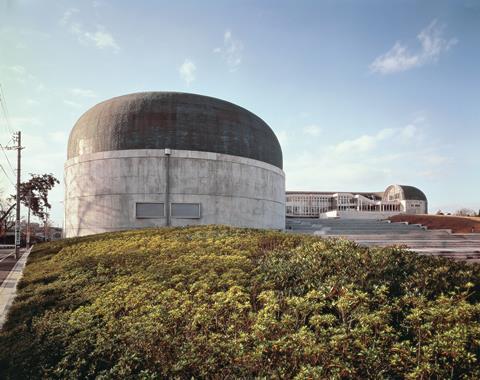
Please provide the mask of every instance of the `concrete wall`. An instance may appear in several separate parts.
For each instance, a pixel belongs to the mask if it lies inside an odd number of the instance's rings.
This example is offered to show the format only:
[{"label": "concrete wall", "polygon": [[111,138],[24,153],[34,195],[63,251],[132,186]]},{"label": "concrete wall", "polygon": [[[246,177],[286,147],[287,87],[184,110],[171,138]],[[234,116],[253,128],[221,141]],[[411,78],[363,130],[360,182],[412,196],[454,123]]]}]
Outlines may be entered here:
[{"label": "concrete wall", "polygon": [[406,214],[426,214],[428,213],[427,204],[425,201],[417,200],[403,200],[405,201],[401,201],[402,207]]},{"label": "concrete wall", "polygon": [[[221,224],[246,227],[284,229],[285,225],[285,179],[283,171],[275,166],[253,159],[216,153],[193,151],[173,150],[170,159],[170,202],[184,202],[201,203],[201,219],[171,219],[171,225],[176,226],[195,224]],[[164,202],[166,186],[166,157],[163,150],[122,150],[87,154],[68,160],[65,165],[65,228],[67,237],[78,236],[110,231],[166,225],[166,218],[150,219],[135,219],[135,202]]]}]

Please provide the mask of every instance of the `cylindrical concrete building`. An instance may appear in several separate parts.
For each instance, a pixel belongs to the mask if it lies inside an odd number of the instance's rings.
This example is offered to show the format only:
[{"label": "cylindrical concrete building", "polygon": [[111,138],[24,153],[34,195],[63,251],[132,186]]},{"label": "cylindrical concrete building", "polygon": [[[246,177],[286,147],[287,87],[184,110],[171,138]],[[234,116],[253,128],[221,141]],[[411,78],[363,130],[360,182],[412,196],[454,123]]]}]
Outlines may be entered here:
[{"label": "cylindrical concrete building", "polygon": [[236,226],[283,229],[285,224],[285,179],[282,167],[282,151],[276,136],[267,124],[254,114],[229,102],[200,95],[170,92],[149,92],[121,96],[100,103],[88,110],[76,123],[70,135],[68,145],[68,159],[65,165],[65,228],[67,237],[87,235],[103,232],[153,226],[203,224],[222,224]]}]

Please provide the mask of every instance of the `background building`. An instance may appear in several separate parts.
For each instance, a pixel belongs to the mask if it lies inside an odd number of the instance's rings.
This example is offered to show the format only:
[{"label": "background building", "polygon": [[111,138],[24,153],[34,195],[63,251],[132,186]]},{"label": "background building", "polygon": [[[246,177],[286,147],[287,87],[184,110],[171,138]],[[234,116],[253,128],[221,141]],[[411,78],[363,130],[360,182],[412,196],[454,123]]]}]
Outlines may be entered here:
[{"label": "background building", "polygon": [[150,92],[133,94],[117,97],[98,104],[82,115],[71,132],[68,144],[68,159],[65,165],[65,228],[67,237],[126,229],[168,225],[179,226],[193,224],[221,224],[250,227],[283,229],[285,225],[285,182],[281,147],[275,135],[268,125],[254,114],[229,102],[200,95],[169,92]]},{"label": "background building", "polygon": [[383,219],[393,215],[402,213],[411,214],[424,214],[428,213],[428,203],[425,194],[417,188],[412,186],[398,185],[391,185],[383,192],[368,193],[338,192],[298,192],[294,191],[286,192],[286,217],[303,217],[326,218],[332,217],[355,218]]}]

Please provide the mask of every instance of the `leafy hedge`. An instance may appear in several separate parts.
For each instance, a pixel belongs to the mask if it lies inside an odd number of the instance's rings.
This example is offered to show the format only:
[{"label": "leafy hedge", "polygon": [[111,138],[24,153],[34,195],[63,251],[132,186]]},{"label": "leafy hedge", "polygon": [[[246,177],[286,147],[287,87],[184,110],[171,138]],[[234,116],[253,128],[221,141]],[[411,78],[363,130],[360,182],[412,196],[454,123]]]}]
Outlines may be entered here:
[{"label": "leafy hedge", "polygon": [[368,249],[344,240],[321,240],[317,238],[276,232],[210,226],[130,231],[61,241],[37,246],[30,256],[17,297],[0,338],[0,378],[139,378],[317,378],[480,378],[480,266],[418,256],[400,248]]}]

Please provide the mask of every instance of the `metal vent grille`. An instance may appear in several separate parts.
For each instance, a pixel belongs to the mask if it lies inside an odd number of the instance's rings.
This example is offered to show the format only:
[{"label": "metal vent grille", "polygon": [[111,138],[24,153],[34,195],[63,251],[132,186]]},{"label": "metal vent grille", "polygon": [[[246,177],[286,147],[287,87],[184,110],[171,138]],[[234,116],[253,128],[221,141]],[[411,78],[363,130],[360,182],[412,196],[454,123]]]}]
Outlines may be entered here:
[{"label": "metal vent grille", "polygon": [[165,217],[165,210],[164,203],[136,203],[136,219],[150,219],[161,218]]},{"label": "metal vent grille", "polygon": [[200,203],[171,203],[171,216],[174,218],[199,219],[201,215],[201,210]]}]

